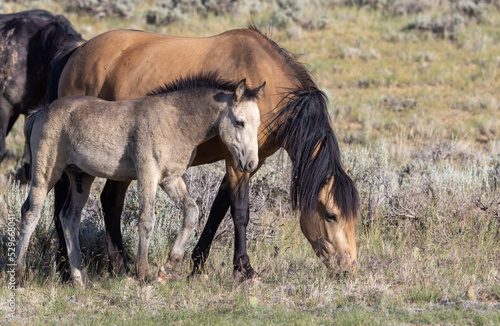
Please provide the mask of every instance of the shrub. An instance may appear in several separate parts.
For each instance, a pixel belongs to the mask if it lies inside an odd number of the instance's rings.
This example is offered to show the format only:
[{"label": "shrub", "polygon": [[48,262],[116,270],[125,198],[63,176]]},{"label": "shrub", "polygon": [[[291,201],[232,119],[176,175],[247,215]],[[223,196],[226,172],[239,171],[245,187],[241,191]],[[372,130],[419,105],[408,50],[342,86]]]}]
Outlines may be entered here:
[{"label": "shrub", "polygon": [[187,22],[188,20],[186,13],[189,9],[185,2],[181,1],[169,0],[160,0],[157,5],[149,10],[146,15],[146,22],[149,24],[154,24],[158,25],[163,24],[171,24],[177,22]]},{"label": "shrub", "polygon": [[277,0],[278,10],[273,13],[270,20],[270,24],[278,28],[284,28],[291,22],[300,23],[303,19],[303,2],[296,0]]},{"label": "shrub", "polygon": [[177,22],[189,22],[188,15],[196,13],[205,16],[211,13],[218,15],[223,15],[233,13],[235,12],[239,4],[240,0],[159,0],[156,6],[152,7],[146,14],[146,22],[149,24],[154,24],[158,25],[163,24],[171,24]]},{"label": "shrub", "polygon": [[66,4],[66,10],[73,11],[89,15],[98,19],[109,16],[117,16],[121,18],[128,19],[132,17],[134,12],[135,6],[134,0],[68,0]]},{"label": "shrub", "polygon": [[[323,29],[327,27],[329,20],[326,16],[321,16],[317,18],[311,18],[311,15],[306,15],[304,11],[305,9],[304,2],[299,0],[277,0],[277,9],[274,10],[270,18],[269,23],[272,26],[281,29],[288,27],[292,24],[295,24],[309,30],[318,29]],[[320,1],[317,3],[310,3],[311,7],[321,8],[323,6],[327,5]]]},{"label": "shrub", "polygon": [[456,40],[461,30],[465,24],[465,18],[461,14],[457,13],[451,13],[443,16],[439,18],[431,19],[427,16],[421,15],[416,16],[413,21],[403,28],[403,31],[407,31],[414,30],[422,32],[430,32],[435,35],[441,38],[447,38],[453,41]]}]

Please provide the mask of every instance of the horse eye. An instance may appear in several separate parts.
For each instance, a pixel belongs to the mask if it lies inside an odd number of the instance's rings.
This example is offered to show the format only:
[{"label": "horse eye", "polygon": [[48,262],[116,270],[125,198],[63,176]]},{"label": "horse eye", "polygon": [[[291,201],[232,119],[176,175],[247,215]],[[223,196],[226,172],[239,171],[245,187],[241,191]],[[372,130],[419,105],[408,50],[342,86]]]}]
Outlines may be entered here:
[{"label": "horse eye", "polygon": [[237,127],[244,128],[245,123],[243,122],[245,121],[236,121],[236,123]]},{"label": "horse eye", "polygon": [[327,214],[327,217],[326,218],[331,221],[337,222],[337,215],[335,214]]}]

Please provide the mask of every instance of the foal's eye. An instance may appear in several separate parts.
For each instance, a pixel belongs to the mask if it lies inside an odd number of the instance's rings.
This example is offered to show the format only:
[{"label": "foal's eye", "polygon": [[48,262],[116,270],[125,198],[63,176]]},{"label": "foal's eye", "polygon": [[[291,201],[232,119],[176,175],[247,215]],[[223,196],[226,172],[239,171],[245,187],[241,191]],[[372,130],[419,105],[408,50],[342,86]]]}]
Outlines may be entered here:
[{"label": "foal's eye", "polygon": [[337,221],[337,215],[335,214],[327,214],[327,217],[326,218],[330,221],[338,222]]},{"label": "foal's eye", "polygon": [[243,128],[245,124],[244,121],[236,121],[237,128],[238,127]]}]

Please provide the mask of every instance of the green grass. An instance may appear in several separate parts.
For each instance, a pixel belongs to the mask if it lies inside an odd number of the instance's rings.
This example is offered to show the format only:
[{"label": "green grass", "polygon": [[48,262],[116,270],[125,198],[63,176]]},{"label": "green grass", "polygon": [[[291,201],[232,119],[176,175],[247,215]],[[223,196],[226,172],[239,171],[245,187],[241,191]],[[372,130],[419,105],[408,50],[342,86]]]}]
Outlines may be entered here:
[{"label": "green grass", "polygon": [[[26,287],[15,292],[18,300],[15,324],[168,324],[183,325],[214,324],[380,325],[444,324],[449,325],[500,325],[500,81],[499,11],[489,8],[485,24],[468,23],[453,42],[427,33],[400,31],[415,17],[387,15],[364,7],[360,9],[338,6],[318,9],[311,5],[306,14],[314,19],[326,14],[330,22],[324,30],[310,30],[293,24],[272,33],[286,49],[303,54],[300,60],[310,69],[318,84],[328,95],[333,127],[340,142],[344,162],[356,184],[362,200],[361,212],[356,225],[359,271],[355,277],[331,278],[301,233],[297,214],[291,212],[288,192],[289,164],[272,157],[251,181],[251,219],[248,231],[249,260],[261,275],[261,283],[234,284],[232,277],[233,225],[228,217],[222,223],[207,264],[207,274],[185,281],[190,271],[189,259],[184,259],[179,268],[179,278],[164,285],[153,283],[142,286],[133,277],[112,278],[107,275],[104,227],[98,197],[104,182],[96,182],[84,213],[80,241],[94,287],[83,291],[61,283],[54,267],[56,242],[51,221],[51,196],[47,201],[43,216],[30,244]],[[244,13],[227,16],[194,19],[190,22],[164,26],[146,26],[143,17],[152,1],[137,6],[136,17],[127,22],[116,18],[104,18],[98,21],[72,13],[67,16],[86,39],[112,28],[136,28],[177,35],[204,36],[246,26],[248,16]],[[1,167],[0,239],[1,245],[0,266],[5,266],[7,207],[18,216],[27,191],[8,182],[22,156],[22,122],[18,122],[7,141],[11,154]],[[149,254],[152,273],[164,261],[179,227],[180,211],[159,191],[156,206],[157,221]],[[202,217],[187,251],[189,256],[203,227],[224,170],[222,162],[207,167],[190,169],[189,188],[201,208]],[[122,226],[127,253],[133,262],[137,245],[137,191],[132,187],[127,196]],[[0,273],[0,321],[7,318],[8,279],[6,273]],[[4,12],[24,9],[32,4],[4,3]],[[254,17],[254,21],[266,23],[271,14],[267,9]],[[62,3],[50,1],[43,6],[61,14]]]}]

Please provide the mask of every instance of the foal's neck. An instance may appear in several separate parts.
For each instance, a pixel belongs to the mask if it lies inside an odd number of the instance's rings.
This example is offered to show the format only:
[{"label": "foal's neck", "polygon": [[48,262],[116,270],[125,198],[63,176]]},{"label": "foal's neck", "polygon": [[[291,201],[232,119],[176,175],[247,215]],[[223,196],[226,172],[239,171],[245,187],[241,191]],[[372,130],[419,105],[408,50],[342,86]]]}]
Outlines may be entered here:
[{"label": "foal's neck", "polygon": [[181,113],[179,120],[181,123],[180,127],[182,132],[191,139],[191,141],[198,145],[212,138],[218,134],[220,121],[229,105],[232,94],[220,93],[214,93],[213,90],[207,90],[206,92],[200,91],[200,94],[190,96],[188,101],[185,94],[180,94],[173,99],[176,103],[176,105]]}]

